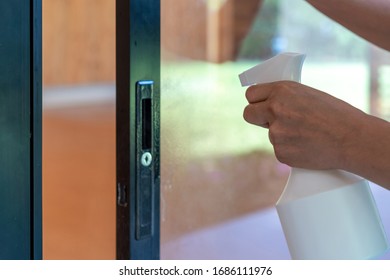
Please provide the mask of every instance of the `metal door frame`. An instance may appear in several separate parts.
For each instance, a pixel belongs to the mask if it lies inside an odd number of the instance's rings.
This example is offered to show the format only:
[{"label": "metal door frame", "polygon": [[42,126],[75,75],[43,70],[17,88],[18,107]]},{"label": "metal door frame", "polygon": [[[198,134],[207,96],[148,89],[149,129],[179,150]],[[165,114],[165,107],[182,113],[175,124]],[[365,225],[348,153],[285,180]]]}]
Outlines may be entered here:
[{"label": "metal door frame", "polygon": [[[160,90],[160,0],[116,0],[116,91],[117,180],[117,259],[159,259],[160,255],[160,164],[159,160],[160,118],[159,112]],[[145,153],[140,146],[143,131],[139,119],[143,112],[140,100],[145,97],[140,97],[141,94],[151,96],[152,116],[152,126],[150,155],[153,159],[151,165],[144,166],[140,164],[141,158]]]},{"label": "metal door frame", "polygon": [[2,34],[0,44],[0,57],[2,61],[0,68],[0,101],[0,160],[1,167],[0,174],[0,230],[0,259],[42,259],[42,5],[41,0],[1,0],[0,9]]}]

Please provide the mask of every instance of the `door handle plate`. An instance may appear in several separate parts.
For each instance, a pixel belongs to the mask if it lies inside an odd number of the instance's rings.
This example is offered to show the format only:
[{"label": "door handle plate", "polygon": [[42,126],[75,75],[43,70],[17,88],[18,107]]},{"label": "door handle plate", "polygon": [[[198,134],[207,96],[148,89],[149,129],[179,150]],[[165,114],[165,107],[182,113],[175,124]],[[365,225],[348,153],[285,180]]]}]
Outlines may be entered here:
[{"label": "door handle plate", "polygon": [[138,81],[136,85],[136,123],[137,127],[136,131],[137,151],[137,167],[136,190],[136,239],[138,240],[150,237],[152,234],[153,226],[153,202],[154,190],[153,145],[154,134],[153,105],[153,81]]}]

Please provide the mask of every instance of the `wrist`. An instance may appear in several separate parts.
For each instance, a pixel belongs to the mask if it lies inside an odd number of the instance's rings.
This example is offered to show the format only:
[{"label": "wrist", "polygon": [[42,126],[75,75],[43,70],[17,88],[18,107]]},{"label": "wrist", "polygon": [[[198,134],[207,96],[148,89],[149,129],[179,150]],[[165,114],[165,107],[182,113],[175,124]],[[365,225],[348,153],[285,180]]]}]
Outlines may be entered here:
[{"label": "wrist", "polygon": [[388,144],[390,140],[390,126],[388,122],[373,116],[366,115],[358,121],[360,126],[355,135],[350,135],[349,139],[346,140],[346,144],[342,153],[341,169],[351,172],[366,178],[375,182],[375,178],[383,172],[388,173],[386,169],[387,164],[390,154],[389,146]]},{"label": "wrist", "polygon": [[342,169],[359,175],[361,166],[367,158],[370,149],[370,145],[374,144],[372,141],[373,134],[371,131],[371,127],[375,127],[374,120],[372,116],[363,113],[363,116],[359,116],[355,118],[355,121],[351,122],[351,126],[353,126],[350,131],[350,132],[345,135],[344,136],[342,143],[339,147],[340,163],[340,169]]}]

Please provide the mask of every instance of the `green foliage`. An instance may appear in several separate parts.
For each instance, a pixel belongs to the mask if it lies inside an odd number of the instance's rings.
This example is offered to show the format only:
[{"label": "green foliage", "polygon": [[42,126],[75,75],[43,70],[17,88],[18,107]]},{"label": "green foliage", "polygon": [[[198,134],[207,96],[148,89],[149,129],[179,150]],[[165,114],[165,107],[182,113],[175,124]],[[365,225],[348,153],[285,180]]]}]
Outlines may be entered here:
[{"label": "green foliage", "polygon": [[365,41],[319,12],[309,5],[306,1],[296,0],[266,0],[255,21],[251,30],[241,46],[240,55],[240,59],[265,58],[282,51],[292,51],[306,53],[310,59],[330,61],[329,60],[364,60],[366,56],[367,45]]},{"label": "green foliage", "polygon": [[279,0],[269,0],[264,2],[261,9],[260,9],[251,29],[248,35],[243,42],[240,48],[239,58],[249,59],[256,58],[262,58],[271,56],[273,52],[272,43],[274,38],[277,33],[278,26]]}]

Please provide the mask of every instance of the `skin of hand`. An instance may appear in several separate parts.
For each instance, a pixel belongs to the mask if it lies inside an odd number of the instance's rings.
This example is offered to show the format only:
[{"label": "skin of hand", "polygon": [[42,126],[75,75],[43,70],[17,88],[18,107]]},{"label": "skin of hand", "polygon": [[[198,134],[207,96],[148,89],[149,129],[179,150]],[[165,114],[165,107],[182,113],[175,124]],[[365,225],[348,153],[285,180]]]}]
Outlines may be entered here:
[{"label": "skin of hand", "polygon": [[[249,123],[269,129],[269,138],[274,148],[275,154],[279,161],[293,167],[322,170],[327,169],[341,169],[349,171],[364,177],[385,187],[390,187],[390,141],[390,128],[389,123],[369,115],[343,101],[323,92],[299,83],[291,81],[281,81],[272,83],[262,84],[249,87],[245,93],[249,104],[244,111],[244,119]],[[378,144],[383,146],[379,148]]]}]

